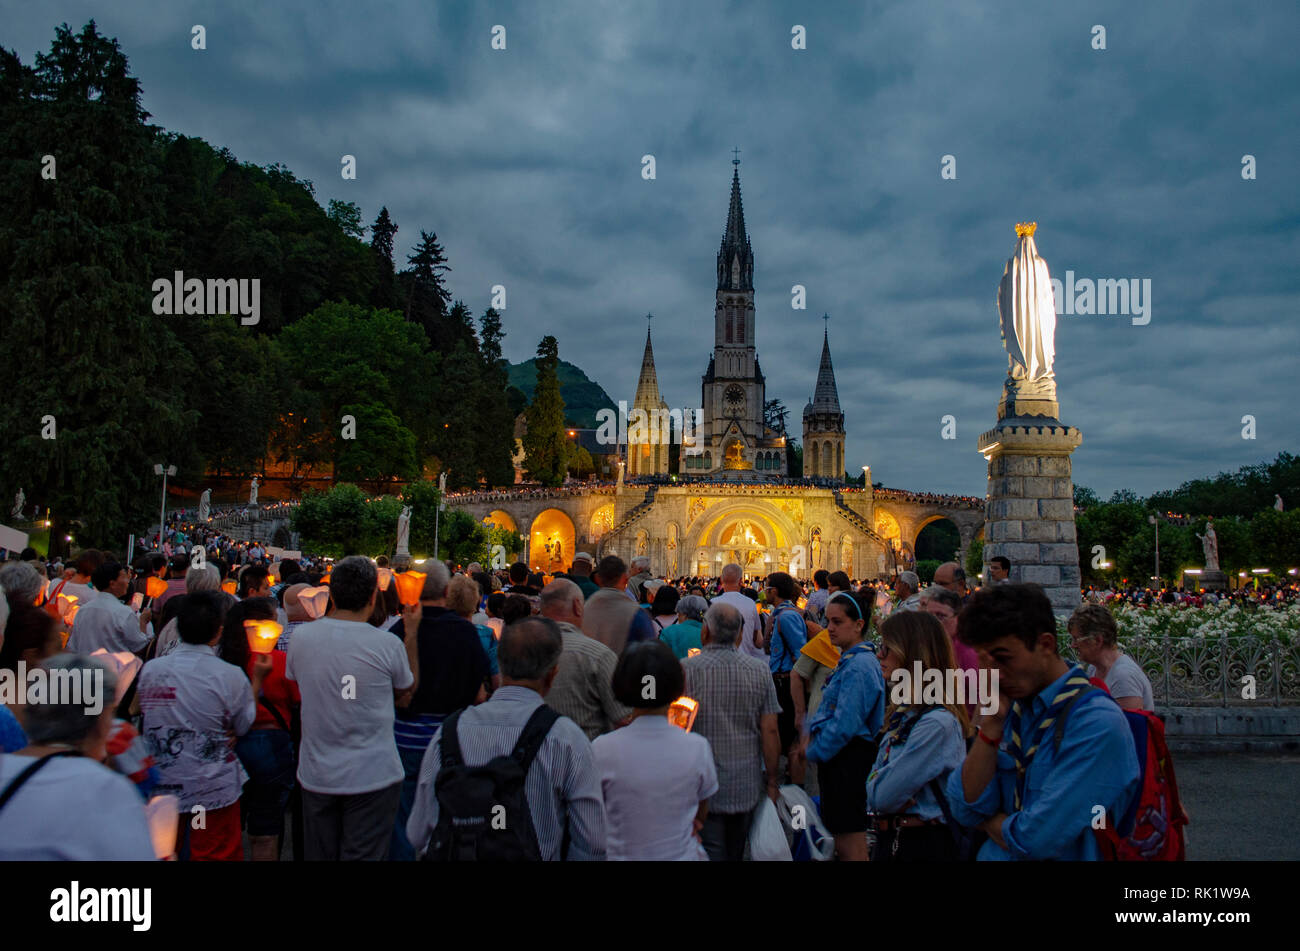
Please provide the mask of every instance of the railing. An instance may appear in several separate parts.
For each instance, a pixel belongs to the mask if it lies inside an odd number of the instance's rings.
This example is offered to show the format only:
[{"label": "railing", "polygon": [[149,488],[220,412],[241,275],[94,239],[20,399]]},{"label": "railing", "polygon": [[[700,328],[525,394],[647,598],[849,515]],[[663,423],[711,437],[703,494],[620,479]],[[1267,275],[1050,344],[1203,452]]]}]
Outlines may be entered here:
[{"label": "railing", "polygon": [[649,485],[644,500],[628,511],[621,520],[602,537],[602,542],[606,542],[613,537],[623,531],[650,509],[658,489],[658,485]]},{"label": "railing", "polygon": [[860,531],[886,548],[890,545],[889,541],[879,535],[865,518],[859,513],[855,511],[843,501],[839,491],[835,491],[834,498],[837,512],[852,524]]},{"label": "railing", "polygon": [[[1202,638],[1158,635],[1121,638],[1119,646],[1139,664],[1150,679],[1156,704],[1162,706],[1248,706],[1261,704],[1276,706],[1300,704],[1300,642],[1290,642],[1278,637],[1250,635]],[[1077,661],[1067,639],[1060,637],[1062,656],[1070,662]]]}]

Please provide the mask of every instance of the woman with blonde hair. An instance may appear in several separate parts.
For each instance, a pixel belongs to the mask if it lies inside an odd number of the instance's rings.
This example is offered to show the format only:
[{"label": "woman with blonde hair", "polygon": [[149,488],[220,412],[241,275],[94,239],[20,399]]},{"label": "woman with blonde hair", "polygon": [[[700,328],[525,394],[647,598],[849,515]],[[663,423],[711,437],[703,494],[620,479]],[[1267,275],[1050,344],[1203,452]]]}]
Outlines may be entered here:
[{"label": "woman with blonde hair", "polygon": [[[481,592],[479,583],[466,575],[456,574],[449,582],[446,597],[447,608],[474,624],[473,617],[476,613]],[[500,685],[500,676],[497,655],[497,639],[492,626],[474,623],[475,627],[489,663],[489,693],[496,690]]]},{"label": "woman with blonde hair", "polygon": [[[867,800],[877,838],[871,861],[918,861],[957,860],[958,854],[943,788],[949,773],[963,763],[970,726],[962,697],[953,696],[951,671],[958,670],[950,641],[940,622],[927,612],[896,612],[880,625],[881,645],[877,651],[887,686],[888,707],[875,762],[867,780]],[[917,681],[918,667],[922,679],[942,678],[942,704],[923,703],[924,680]]]}]

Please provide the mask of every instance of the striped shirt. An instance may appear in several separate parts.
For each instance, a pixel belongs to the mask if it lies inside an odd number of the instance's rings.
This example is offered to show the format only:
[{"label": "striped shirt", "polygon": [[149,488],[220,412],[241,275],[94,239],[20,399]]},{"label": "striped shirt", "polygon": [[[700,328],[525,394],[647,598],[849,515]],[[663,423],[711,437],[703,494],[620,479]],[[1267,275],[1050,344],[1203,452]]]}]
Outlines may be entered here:
[{"label": "striped shirt", "polygon": [[734,645],[704,644],[702,652],[682,662],[686,679],[686,694],[700,704],[692,731],[709,741],[716,766],[718,790],[710,801],[709,813],[736,814],[750,811],[758,803],[764,788],[761,719],[766,714],[780,714],[781,708],[766,662],[742,654]]},{"label": "striped shirt", "polygon": [[[569,833],[568,861],[605,860],[605,818],[602,791],[590,743],[575,722],[561,716],[548,733],[525,779],[525,793],[543,861],[559,861],[566,825]],[[468,767],[482,765],[495,757],[509,755],[530,716],[543,701],[541,695],[527,687],[508,685],[499,688],[486,703],[464,709],[459,718],[457,731],[463,760]],[[438,820],[439,807],[433,787],[441,766],[441,728],[429,745],[420,770],[416,792],[406,832],[418,855],[426,849]]]}]

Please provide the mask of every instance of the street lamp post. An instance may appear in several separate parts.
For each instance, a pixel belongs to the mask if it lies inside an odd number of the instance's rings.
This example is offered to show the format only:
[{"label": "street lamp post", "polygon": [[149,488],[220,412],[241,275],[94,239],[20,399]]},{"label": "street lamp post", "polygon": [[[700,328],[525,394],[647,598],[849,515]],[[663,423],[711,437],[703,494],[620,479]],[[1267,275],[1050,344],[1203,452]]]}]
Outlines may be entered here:
[{"label": "street lamp post", "polygon": [[443,495],[445,491],[447,473],[445,470],[439,474],[439,497],[436,511],[435,512],[435,541],[434,558],[438,560],[439,552],[439,543],[440,513],[443,507]]},{"label": "street lamp post", "polygon": [[165,517],[167,482],[167,478],[176,474],[178,468],[174,465],[154,464],[154,475],[161,475],[163,479],[158,546],[161,552],[165,530]]},{"label": "street lamp post", "polygon": [[1155,527],[1155,579],[1159,585],[1160,578],[1159,555],[1159,535],[1158,531],[1159,521],[1155,515],[1148,515],[1148,523]]}]

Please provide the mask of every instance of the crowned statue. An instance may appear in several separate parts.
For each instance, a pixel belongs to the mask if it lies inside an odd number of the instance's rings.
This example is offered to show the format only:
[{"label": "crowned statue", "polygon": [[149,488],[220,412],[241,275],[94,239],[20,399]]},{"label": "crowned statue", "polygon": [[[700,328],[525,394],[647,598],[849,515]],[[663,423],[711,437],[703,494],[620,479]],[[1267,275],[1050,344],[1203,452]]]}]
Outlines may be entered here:
[{"label": "crowned statue", "polygon": [[395,556],[409,555],[409,532],[412,507],[408,505],[402,507],[397,524],[397,540]]},{"label": "crowned statue", "polygon": [[1220,570],[1217,540],[1212,520],[1207,521],[1206,530],[1204,536],[1198,533],[1197,536],[1201,541],[1206,564],[1204,565],[1208,571],[1216,571]]},{"label": "crowned statue", "polygon": [[1038,254],[1034,240],[1036,222],[1016,224],[1018,242],[1015,252],[1007,263],[999,289],[998,302],[1002,340],[1009,359],[1001,416],[1024,415],[1056,416],[1056,388],[1053,368],[1056,316],[1054,296],[1048,266]]}]

